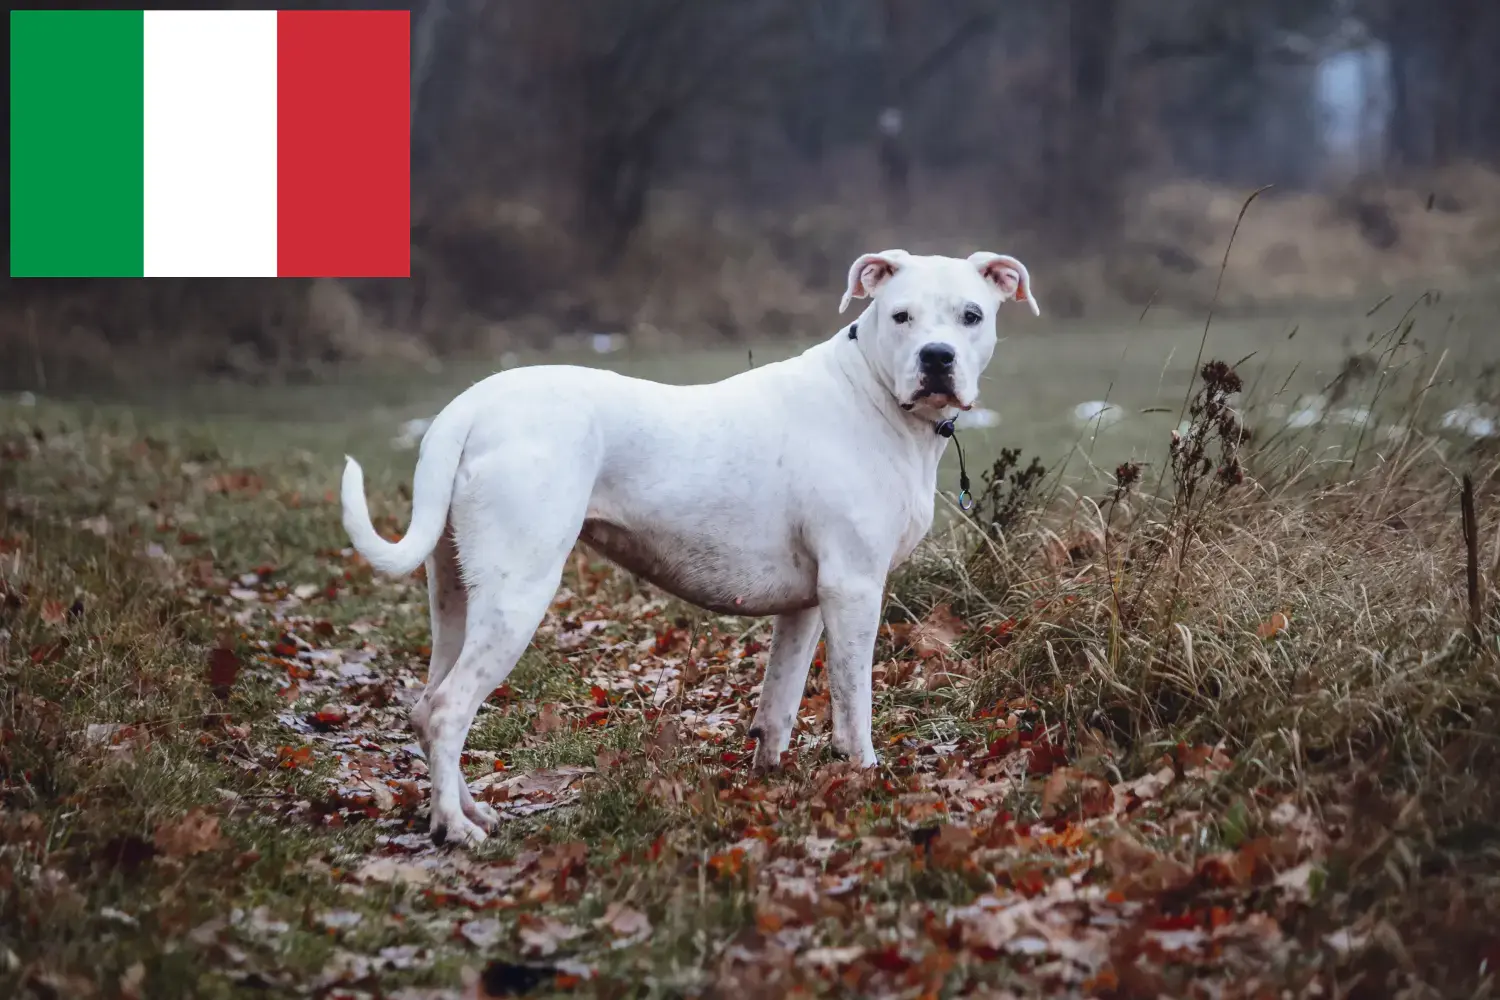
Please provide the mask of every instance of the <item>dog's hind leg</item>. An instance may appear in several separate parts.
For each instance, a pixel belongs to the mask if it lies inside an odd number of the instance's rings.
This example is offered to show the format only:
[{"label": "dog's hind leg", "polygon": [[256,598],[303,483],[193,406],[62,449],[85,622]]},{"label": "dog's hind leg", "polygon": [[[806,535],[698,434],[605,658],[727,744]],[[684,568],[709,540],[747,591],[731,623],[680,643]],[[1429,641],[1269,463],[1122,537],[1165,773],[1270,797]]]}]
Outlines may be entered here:
[{"label": "dog's hind leg", "polygon": [[823,625],[819,608],[814,608],[777,616],[774,622],[771,647],[759,702],[749,734],[758,740],[752,766],[756,771],[768,771],[779,767],[781,753],[787,749],[796,719],[796,711],[803,697],[808,671]]},{"label": "dog's hind leg", "polygon": [[[431,656],[426,686],[411,714],[411,724],[424,753],[431,759],[428,719],[431,711],[431,697],[458,660],[464,645],[468,599],[467,589],[463,580],[451,523],[440,538],[436,547],[425,563],[428,586],[431,623]],[[475,801],[467,785],[460,784],[461,809],[467,818],[487,831],[494,831],[499,817],[489,805]]]},{"label": "dog's hind leg", "polygon": [[428,749],[427,719],[430,712],[430,698],[457,661],[464,645],[465,623],[467,612],[467,590],[462,578],[451,523],[425,562],[429,601],[431,629],[431,653],[426,685],[411,714],[412,727],[425,753]]},{"label": "dog's hind leg", "polygon": [[[480,703],[509,675],[530,641],[557,591],[566,559],[581,530],[589,492],[573,483],[559,484],[537,474],[535,461],[526,472],[507,461],[505,467],[479,471],[466,494],[484,503],[455,505],[453,518],[459,551],[463,553],[467,606],[463,646],[457,660],[438,685],[426,695],[432,799],[431,835],[434,841],[480,842],[486,833],[462,808],[466,790],[460,763],[461,750]],[[559,502],[558,497],[572,497],[572,505]]]}]

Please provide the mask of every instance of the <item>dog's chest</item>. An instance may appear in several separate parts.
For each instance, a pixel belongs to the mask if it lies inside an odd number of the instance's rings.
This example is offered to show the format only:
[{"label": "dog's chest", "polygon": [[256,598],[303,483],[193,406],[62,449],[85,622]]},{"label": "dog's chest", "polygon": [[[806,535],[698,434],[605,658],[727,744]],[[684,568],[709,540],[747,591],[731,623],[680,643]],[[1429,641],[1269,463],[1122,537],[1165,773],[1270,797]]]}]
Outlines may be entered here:
[{"label": "dog's chest", "polygon": [[919,502],[914,496],[911,501],[900,508],[897,518],[905,524],[900,532],[891,565],[892,570],[906,561],[929,532],[933,521],[933,506],[929,498],[926,503]]}]

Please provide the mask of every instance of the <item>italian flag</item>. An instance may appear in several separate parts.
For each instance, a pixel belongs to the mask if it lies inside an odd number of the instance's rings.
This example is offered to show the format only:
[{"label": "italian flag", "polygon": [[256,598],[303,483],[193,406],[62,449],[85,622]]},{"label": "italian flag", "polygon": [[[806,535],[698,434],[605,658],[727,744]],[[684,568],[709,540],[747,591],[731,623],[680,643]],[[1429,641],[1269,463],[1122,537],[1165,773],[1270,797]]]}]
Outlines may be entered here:
[{"label": "italian flag", "polygon": [[11,276],[264,276],[393,277],[410,275],[409,105],[409,13],[405,11],[12,11],[10,14],[11,183],[10,266]]}]

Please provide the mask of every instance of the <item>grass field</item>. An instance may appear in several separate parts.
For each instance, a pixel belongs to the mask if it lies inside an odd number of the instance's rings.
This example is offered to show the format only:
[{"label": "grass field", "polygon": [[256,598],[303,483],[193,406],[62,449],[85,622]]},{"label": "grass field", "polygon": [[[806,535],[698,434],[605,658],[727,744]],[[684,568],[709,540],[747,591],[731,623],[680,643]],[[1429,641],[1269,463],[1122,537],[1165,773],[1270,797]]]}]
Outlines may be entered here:
[{"label": "grass field", "polygon": [[[1112,321],[1037,320],[1017,310],[1003,318],[1001,342],[982,384],[980,405],[999,413],[999,426],[966,430],[962,439],[975,467],[983,467],[1003,448],[1020,449],[1071,480],[1091,479],[1091,461],[1108,470],[1122,460],[1154,461],[1176,424],[1201,351],[1238,363],[1248,388],[1241,406],[1258,430],[1278,431],[1307,397],[1327,392],[1353,356],[1367,356],[1374,364],[1348,383],[1341,408],[1376,404],[1374,433],[1408,418],[1413,386],[1422,389],[1424,414],[1433,420],[1453,405],[1472,400],[1481,370],[1500,360],[1500,339],[1492,334],[1500,295],[1425,296],[1419,289],[1397,297],[1251,318],[1215,318],[1206,334],[1203,320],[1121,314]],[[583,348],[454,364],[439,372],[356,370],[312,386],[254,386],[233,383],[149,384],[110,392],[103,403],[91,396],[62,396],[79,411],[118,412],[138,426],[221,430],[247,460],[274,457],[293,447],[332,461],[349,452],[359,456],[382,490],[410,477],[410,455],[389,447],[402,421],[432,415],[465,386],[509,364],[572,363],[609,367],[636,376],[677,383],[713,380],[799,352],[812,339],[715,348],[599,355]],[[1108,402],[1120,408],[1103,421],[1079,421],[1074,408],[1088,401]],[[1323,443],[1340,447],[1359,431],[1332,419],[1320,427]],[[945,463],[944,487],[956,489],[956,464],[951,448]],[[840,321],[830,310],[830,330]]]},{"label": "grass field", "polygon": [[[508,821],[476,856],[434,849],[426,840],[425,767],[404,722],[427,665],[425,589],[420,579],[382,580],[346,549],[332,495],[343,451],[365,459],[379,526],[404,529],[412,452],[390,446],[401,420],[434,412],[472,373],[360,377],[310,388],[144,387],[136,398],[0,406],[0,994],[38,997],[862,996],[1489,996],[1500,957],[1500,682],[1493,611],[1471,624],[1455,481],[1465,471],[1476,481],[1480,590],[1492,608],[1500,508],[1493,448],[1435,427],[1445,407],[1487,391],[1476,374],[1495,347],[1445,304],[1421,306],[1417,328],[1401,333],[1394,301],[1375,315],[1326,316],[1289,340],[1283,320],[1215,324],[1205,355],[1242,363],[1256,441],[1243,444],[1222,392],[1195,377],[1202,326],[1147,323],[1116,339],[1062,326],[1003,344],[984,399],[1003,416],[996,430],[963,432],[974,467],[1015,446],[1065,475],[986,496],[987,525],[944,525],[893,583],[876,664],[878,770],[855,772],[829,755],[827,684],[817,663],[784,774],[752,778],[745,737],[769,633],[763,622],[715,617],[675,604],[580,552],[533,647],[479,717],[465,759],[474,786]],[[1339,403],[1382,413],[1368,440],[1348,424],[1281,433],[1271,406],[1327,387],[1353,351],[1384,357]],[[608,355],[611,366],[679,381],[728,372],[744,360],[738,350],[673,358]],[[1127,417],[1095,437],[1070,417],[1078,401],[1118,399]],[[1175,453],[1166,444],[1189,392],[1197,414]],[[1148,463],[1130,488],[1110,488],[1132,459]]]}]

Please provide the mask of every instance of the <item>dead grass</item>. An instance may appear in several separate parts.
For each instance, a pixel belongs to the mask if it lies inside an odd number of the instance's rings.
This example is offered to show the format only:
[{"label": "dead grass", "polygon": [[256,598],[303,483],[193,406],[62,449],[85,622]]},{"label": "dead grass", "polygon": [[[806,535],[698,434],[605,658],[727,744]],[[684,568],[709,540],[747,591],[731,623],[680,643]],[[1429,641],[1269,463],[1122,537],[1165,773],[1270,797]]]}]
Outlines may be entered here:
[{"label": "dead grass", "polygon": [[[1258,452],[1240,443],[1238,425],[1216,426],[1210,405],[1174,447],[1173,488],[1163,500],[1127,488],[1101,497],[1064,494],[998,545],[961,529],[930,549],[906,582],[917,613],[945,601],[963,609],[971,625],[1004,636],[973,691],[976,707],[1020,686],[1105,774],[1135,774],[1173,744],[1231,747],[1240,797],[1217,798],[1221,810],[1287,792],[1337,831],[1316,923],[1382,930],[1371,967],[1438,968],[1471,984],[1488,981],[1497,939],[1473,928],[1492,919],[1500,883],[1481,875],[1500,853],[1500,677],[1496,656],[1496,582],[1490,573],[1478,646],[1466,634],[1465,551],[1459,513],[1457,476],[1435,440],[1418,434],[1355,475],[1349,472],[1350,451],[1313,456],[1283,442]],[[1487,510],[1480,561],[1486,569],[1500,560],[1496,458],[1473,448],[1456,463],[1472,472]],[[1244,479],[1228,475],[1232,456]]]},{"label": "dead grass", "polygon": [[[1444,457],[1420,430],[1385,452],[1304,454],[1296,438],[1249,444],[1231,397],[1200,390],[1190,431],[1124,489],[1086,497],[1048,483],[993,533],[961,522],[939,533],[896,581],[876,662],[878,771],[857,773],[828,755],[826,682],[817,663],[785,774],[751,778],[745,737],[768,636],[763,625],[683,609],[580,554],[531,652],[483,711],[468,746],[468,773],[511,819],[477,858],[426,844],[425,766],[407,747],[403,713],[426,664],[422,582],[378,580],[343,548],[328,470],[294,459],[246,470],[213,435],[145,437],[130,424],[45,408],[3,414],[0,479],[0,994],[24,996],[450,996],[518,992],[620,996],[1216,995],[1479,996],[1493,987],[1500,846],[1500,704],[1494,591],[1500,511],[1496,456],[1478,450]],[[1469,640],[1454,467],[1475,477],[1489,610],[1478,645]],[[394,495],[378,513],[394,529],[406,514]]]}]

